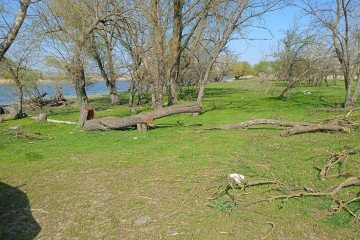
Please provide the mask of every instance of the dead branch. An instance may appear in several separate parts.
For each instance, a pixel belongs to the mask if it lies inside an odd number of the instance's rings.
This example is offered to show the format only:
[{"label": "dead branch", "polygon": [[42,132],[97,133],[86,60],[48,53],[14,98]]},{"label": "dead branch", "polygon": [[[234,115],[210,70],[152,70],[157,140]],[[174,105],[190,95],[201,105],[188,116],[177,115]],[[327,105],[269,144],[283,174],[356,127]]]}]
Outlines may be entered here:
[{"label": "dead branch", "polygon": [[360,177],[351,177],[347,179],[334,188],[330,193],[331,196],[333,196],[335,195],[343,188],[356,185],[360,185]]},{"label": "dead branch", "polygon": [[298,134],[313,132],[330,132],[337,131],[344,132],[348,132],[348,129],[342,126],[338,125],[333,125],[315,124],[317,125],[300,126],[296,126],[287,130],[284,130],[280,135],[284,137],[292,136]]},{"label": "dead branch", "polygon": [[316,191],[310,188],[304,187],[297,189],[290,190],[290,188],[281,182],[274,180],[265,180],[249,182],[245,182],[241,185],[243,186],[227,184],[226,189],[215,195],[211,200],[227,195],[234,201],[235,201],[234,197],[229,193],[229,190],[234,189],[232,190],[238,189],[243,190],[248,187],[251,187],[265,185],[275,185],[280,186],[284,189],[288,190],[286,194],[271,196],[253,201],[242,206],[244,207],[256,204],[263,202],[269,202],[282,199],[287,201],[287,200],[295,198],[308,197],[327,197],[337,204],[337,209],[339,212],[342,208],[349,213],[352,217],[359,218],[356,214],[348,208],[348,205],[354,202],[359,201],[360,197],[357,197],[351,200],[347,201],[341,200],[335,197],[341,189],[351,186],[356,186],[360,185],[360,177],[351,177],[334,187],[332,191]]},{"label": "dead branch", "polygon": [[283,199],[288,200],[293,198],[308,197],[327,197],[331,198],[333,202],[335,202],[338,206],[338,210],[339,212],[342,208],[346,211],[351,215],[356,218],[358,218],[358,216],[346,206],[351,203],[357,201],[359,201],[360,198],[358,197],[346,202],[343,201],[336,198],[335,197],[336,194],[342,189],[346,187],[360,185],[360,177],[352,177],[347,179],[338,185],[330,192],[324,192],[320,191],[316,192],[311,191],[309,192],[306,187],[305,189],[304,187],[305,191],[296,193],[286,194],[274,196],[270,196],[270,197],[257,200],[254,201],[246,204],[244,207],[256,204],[263,202],[270,202],[276,200]]},{"label": "dead branch", "polygon": [[[356,154],[356,150],[352,149],[346,149],[342,151],[334,153],[330,153],[330,157],[326,164],[325,164],[323,168],[319,168],[319,176],[320,180],[325,180],[329,171],[335,166],[340,164],[344,164],[347,162],[349,155]],[[342,174],[344,173],[339,173]]]},{"label": "dead branch", "polygon": [[219,126],[208,128],[206,129],[209,130],[239,130],[246,129],[249,127],[259,125],[273,125],[285,127],[293,127],[297,125],[304,125],[302,126],[309,125],[309,124],[297,122],[290,122],[278,120],[268,119],[253,119],[255,120],[251,120],[239,123],[240,124],[235,124]]},{"label": "dead branch", "polygon": [[298,134],[306,133],[311,132],[318,132],[316,131],[325,132],[337,131],[344,132],[348,132],[348,129],[341,125],[337,124],[320,124],[300,122],[291,122],[278,120],[268,119],[255,119],[235,124],[219,126],[208,128],[205,130],[237,130],[246,129],[252,126],[261,125],[271,125],[285,127],[291,127],[283,131],[280,135],[284,137],[292,136]]}]

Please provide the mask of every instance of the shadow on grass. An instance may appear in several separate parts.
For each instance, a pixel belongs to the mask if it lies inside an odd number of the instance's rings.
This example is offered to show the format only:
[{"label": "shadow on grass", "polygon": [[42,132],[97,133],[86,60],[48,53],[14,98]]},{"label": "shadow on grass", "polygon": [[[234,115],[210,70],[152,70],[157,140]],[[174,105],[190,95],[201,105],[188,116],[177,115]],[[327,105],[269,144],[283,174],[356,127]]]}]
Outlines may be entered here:
[{"label": "shadow on grass", "polygon": [[290,98],[286,98],[277,96],[273,96],[264,98],[264,100],[268,101],[270,103],[275,103],[273,104],[282,103],[280,104],[289,103],[286,105],[290,106],[295,104],[295,105],[307,107],[328,107],[335,108],[341,106],[341,104],[339,103],[334,102],[330,101],[333,99],[327,99],[322,96],[316,95],[318,94],[309,95],[305,95],[302,93],[295,93],[297,94],[292,94]]},{"label": "shadow on grass", "polygon": [[41,229],[40,225],[36,221],[33,217],[30,208],[30,204],[26,194],[21,191],[16,187],[11,186],[7,184],[0,182],[0,239],[33,239],[37,236]]},{"label": "shadow on grass", "polygon": [[210,88],[206,88],[205,91],[205,98],[210,98],[219,97],[228,96],[232,94],[237,94],[242,93],[240,92],[245,90],[243,90],[239,91],[239,89],[231,88],[216,88],[212,87]]},{"label": "shadow on grass", "polygon": [[158,124],[151,127],[149,128],[152,129],[168,128],[177,127],[192,127],[197,126],[195,127],[200,127],[203,125],[201,124],[184,124],[180,122],[181,123],[167,124]]},{"label": "shadow on grass", "polygon": [[[218,88],[213,87],[209,88],[206,88],[204,97],[206,98],[210,98],[227,96],[231,94],[240,93],[234,88]],[[194,88],[183,88],[180,93],[179,96],[180,99],[192,101],[192,100],[196,100],[197,96],[197,89],[193,87]]]}]

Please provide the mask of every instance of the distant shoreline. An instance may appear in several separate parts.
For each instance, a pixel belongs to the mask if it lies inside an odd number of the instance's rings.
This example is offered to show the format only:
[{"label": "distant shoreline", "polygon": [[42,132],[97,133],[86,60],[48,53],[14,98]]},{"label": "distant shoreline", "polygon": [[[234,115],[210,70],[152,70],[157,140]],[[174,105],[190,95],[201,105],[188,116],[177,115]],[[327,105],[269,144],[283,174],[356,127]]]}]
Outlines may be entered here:
[{"label": "distant shoreline", "polygon": [[[71,84],[71,82],[67,81],[60,81],[44,80],[42,79],[37,82],[39,83],[67,83]],[[0,84],[5,85],[11,85],[12,83],[11,79],[0,79]],[[104,80],[100,78],[99,78],[90,78],[89,77],[88,82],[99,82]],[[122,78],[118,78],[117,81],[125,81],[130,79],[126,77],[120,77]]]}]

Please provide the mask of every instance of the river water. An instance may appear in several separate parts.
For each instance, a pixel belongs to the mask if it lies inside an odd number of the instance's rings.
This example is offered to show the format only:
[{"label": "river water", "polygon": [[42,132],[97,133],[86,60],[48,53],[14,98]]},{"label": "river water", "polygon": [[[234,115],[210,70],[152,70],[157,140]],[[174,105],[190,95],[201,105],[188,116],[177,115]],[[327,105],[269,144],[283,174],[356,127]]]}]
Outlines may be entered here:
[{"label": "river water", "polygon": [[[57,85],[61,85],[62,87],[64,97],[72,97],[76,96],[75,89],[72,84],[68,83],[63,83],[45,82],[38,84],[38,88],[41,93],[47,93],[46,98],[52,98],[56,93],[56,89]],[[2,84],[0,84],[0,105],[7,105],[16,102],[17,97],[16,92],[14,87]],[[104,81],[93,82],[88,84],[86,88],[88,95],[103,94],[108,92],[106,85]],[[129,81],[117,81],[116,85],[118,92],[127,92],[129,89]]]}]

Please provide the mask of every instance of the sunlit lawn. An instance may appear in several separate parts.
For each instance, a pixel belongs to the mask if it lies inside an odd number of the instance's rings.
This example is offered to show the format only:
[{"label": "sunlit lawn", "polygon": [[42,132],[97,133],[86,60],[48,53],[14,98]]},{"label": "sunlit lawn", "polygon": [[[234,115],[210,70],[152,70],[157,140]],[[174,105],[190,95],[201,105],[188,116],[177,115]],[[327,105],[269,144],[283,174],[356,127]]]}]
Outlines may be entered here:
[{"label": "sunlit lawn", "polygon": [[[213,239],[260,239],[264,237],[280,239],[356,239],[360,237],[359,222],[355,223],[345,210],[335,214],[331,211],[332,202],[326,198],[308,198],[269,202],[244,207],[245,203],[258,199],[268,193],[269,187],[249,188],[244,196],[238,191],[230,191],[235,197],[237,206],[231,204],[213,208],[208,206],[213,195],[226,184],[226,175],[237,171],[250,180],[275,178],[293,187],[306,186],[319,189],[326,189],[340,182],[346,178],[330,179],[323,182],[319,181],[313,165],[320,166],[329,158],[329,152],[341,151],[344,147],[359,148],[360,130],[354,130],[349,133],[311,133],[284,138],[279,136],[281,129],[260,127],[241,131],[205,131],[206,127],[258,118],[278,118],[297,121],[319,121],[329,119],[341,119],[348,115],[347,120],[360,122],[360,109],[349,113],[338,108],[343,99],[343,86],[319,87],[303,86],[293,91],[292,98],[286,101],[276,98],[282,87],[271,85],[267,94],[268,83],[261,84],[254,80],[240,80],[233,82],[210,84],[207,88],[202,114],[198,116],[184,114],[171,116],[154,122],[158,127],[145,133],[134,130],[99,132],[85,132],[68,125],[49,123],[39,123],[29,118],[21,120],[7,120],[0,124],[0,181],[18,188],[28,196],[32,214],[41,228],[40,239]],[[96,110],[96,117],[129,115],[129,109],[126,105],[109,108],[107,96],[93,98],[92,104]],[[77,121],[77,109],[57,107],[47,111],[52,119]],[[360,153],[349,157],[346,167],[354,176],[359,176]],[[360,191],[359,186],[343,189],[342,196],[349,199]],[[7,204],[0,204],[1,215],[11,202],[11,196],[0,192],[0,202],[6,198]],[[18,134],[7,129],[18,124],[23,129]],[[143,217],[148,218],[148,223],[136,224]],[[19,231],[20,235],[26,239],[26,231]],[[355,209],[360,207],[359,202],[350,206]],[[310,95],[302,94],[304,89],[311,91]],[[230,200],[225,197],[220,200],[220,204]],[[147,106],[138,111],[151,109]],[[273,177],[264,167],[271,170]],[[185,124],[180,126],[177,121]]]}]

